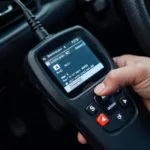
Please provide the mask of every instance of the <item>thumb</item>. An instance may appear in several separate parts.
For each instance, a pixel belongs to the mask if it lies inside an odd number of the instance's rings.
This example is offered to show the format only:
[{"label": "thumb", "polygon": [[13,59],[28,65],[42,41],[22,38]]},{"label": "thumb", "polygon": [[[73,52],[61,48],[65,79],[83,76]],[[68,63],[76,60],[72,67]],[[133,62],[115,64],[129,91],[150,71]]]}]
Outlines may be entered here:
[{"label": "thumb", "polygon": [[95,93],[100,96],[105,96],[113,94],[118,89],[121,87],[123,87],[127,85],[133,85],[133,86],[138,84],[142,82],[144,77],[145,73],[144,74],[145,71],[142,66],[132,65],[131,66],[127,66],[117,69],[111,71],[107,76],[103,82],[104,83],[102,83],[95,88]]}]

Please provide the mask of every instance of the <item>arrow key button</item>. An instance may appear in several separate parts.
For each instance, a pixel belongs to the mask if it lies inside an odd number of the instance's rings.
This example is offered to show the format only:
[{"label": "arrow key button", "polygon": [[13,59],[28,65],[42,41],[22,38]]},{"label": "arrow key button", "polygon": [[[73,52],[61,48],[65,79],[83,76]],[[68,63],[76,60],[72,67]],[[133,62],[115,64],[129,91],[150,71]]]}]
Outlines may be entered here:
[{"label": "arrow key button", "polygon": [[104,127],[108,124],[110,120],[102,113],[102,115],[101,113],[97,119],[97,123],[101,125],[103,127]]},{"label": "arrow key button", "polygon": [[125,108],[129,106],[129,102],[128,98],[124,97],[122,97],[119,101],[122,107]]}]

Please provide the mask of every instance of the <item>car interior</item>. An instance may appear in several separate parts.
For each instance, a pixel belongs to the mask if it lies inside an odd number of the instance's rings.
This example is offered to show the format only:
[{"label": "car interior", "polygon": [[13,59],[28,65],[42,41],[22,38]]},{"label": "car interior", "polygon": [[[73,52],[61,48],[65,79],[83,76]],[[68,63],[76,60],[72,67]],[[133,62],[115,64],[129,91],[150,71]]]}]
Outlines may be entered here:
[{"label": "car interior", "polygon": [[[78,129],[73,124],[56,112],[53,106],[47,106],[41,93],[37,91],[29,81],[27,74],[24,67],[24,61],[27,53],[39,43],[38,39],[28,26],[23,13],[19,7],[11,1],[4,0],[0,2],[0,145],[1,149],[22,149],[22,150],[30,148],[51,149],[57,149],[60,147],[67,150],[71,149],[72,147],[77,148],[93,149],[88,145],[81,145],[77,140]],[[76,25],[80,25],[90,31],[103,45],[112,57],[129,54],[144,56],[149,56],[150,52],[148,50],[150,47],[148,40],[150,35],[149,25],[143,23],[148,22],[146,17],[143,12],[150,9],[150,0],[142,0],[136,5],[132,4],[133,0],[21,0],[37,17],[50,34],[55,34],[63,30]],[[137,9],[139,4],[144,9]],[[145,8],[142,3],[144,1]]]}]

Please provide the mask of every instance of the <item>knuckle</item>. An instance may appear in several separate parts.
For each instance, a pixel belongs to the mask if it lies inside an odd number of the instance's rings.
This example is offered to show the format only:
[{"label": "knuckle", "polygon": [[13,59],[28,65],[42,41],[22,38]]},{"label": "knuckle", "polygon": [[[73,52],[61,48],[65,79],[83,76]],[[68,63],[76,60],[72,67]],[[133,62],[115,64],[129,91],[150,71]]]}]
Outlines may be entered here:
[{"label": "knuckle", "polygon": [[116,78],[116,76],[117,70],[113,70],[107,75],[109,76],[107,76],[109,80],[115,80]]},{"label": "knuckle", "polygon": [[136,70],[136,74],[141,76],[142,74],[142,76],[146,74],[146,69],[144,65],[140,63],[138,65],[137,63]]}]

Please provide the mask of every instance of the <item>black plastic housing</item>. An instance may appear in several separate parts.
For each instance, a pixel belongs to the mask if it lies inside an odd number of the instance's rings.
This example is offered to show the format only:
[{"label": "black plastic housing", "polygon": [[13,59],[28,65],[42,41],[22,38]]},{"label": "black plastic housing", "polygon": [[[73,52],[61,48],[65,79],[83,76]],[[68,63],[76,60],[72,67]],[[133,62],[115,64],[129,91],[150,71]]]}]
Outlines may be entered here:
[{"label": "black plastic housing", "polygon": [[[55,35],[40,43],[34,49],[30,51],[26,59],[25,64],[31,82],[47,99],[48,103],[53,105],[61,114],[65,116],[74,124],[75,124],[87,139],[90,144],[96,149],[98,150],[102,148],[110,150],[114,150],[141,149],[150,149],[150,140],[149,136],[150,130],[150,122],[149,115],[142,103],[140,102],[138,97],[126,88],[124,90],[130,99],[133,105],[133,111],[131,115],[132,116],[124,126],[118,130],[111,132],[107,132],[98,124],[96,122],[97,115],[94,117],[89,116],[85,110],[85,109],[93,100],[94,94],[93,90],[95,86],[104,80],[105,76],[101,77],[98,81],[94,83],[77,96],[73,98],[67,97],[65,93],[60,89],[50,77],[39,61],[39,57],[38,55],[40,51],[44,51],[47,46],[51,47],[51,43],[55,42],[56,40],[59,47],[59,39],[68,39],[73,32],[81,31],[90,39],[92,43],[94,43],[98,53],[99,53],[107,65],[108,67],[108,72],[116,67],[112,59],[97,39],[90,33],[85,29],[79,26],[76,26],[61,32]],[[104,110],[99,109],[98,115]]]}]

